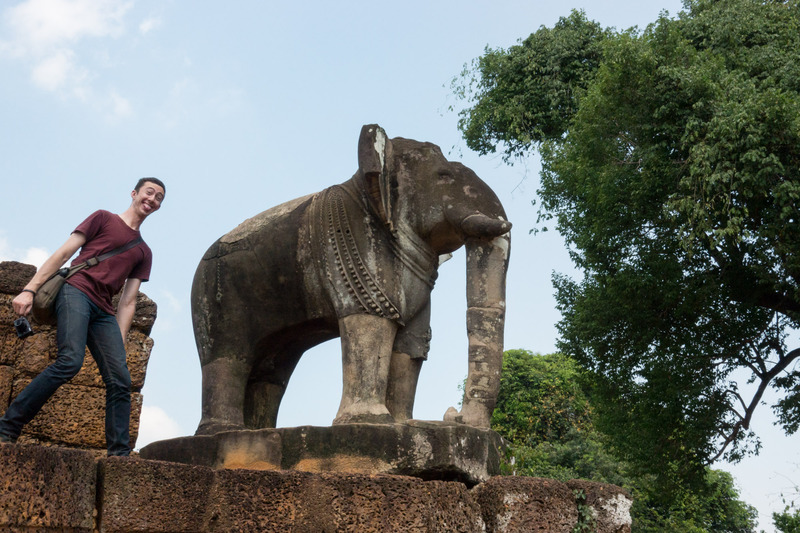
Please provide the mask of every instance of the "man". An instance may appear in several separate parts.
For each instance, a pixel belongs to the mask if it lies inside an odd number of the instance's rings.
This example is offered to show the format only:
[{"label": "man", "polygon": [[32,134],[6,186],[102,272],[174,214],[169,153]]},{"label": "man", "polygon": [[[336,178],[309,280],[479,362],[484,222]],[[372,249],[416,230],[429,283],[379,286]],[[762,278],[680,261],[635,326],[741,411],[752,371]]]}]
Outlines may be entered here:
[{"label": "man", "polygon": [[[128,456],[131,451],[129,433],[131,379],[126,363],[125,340],[134,315],[137,295],[141,282],[148,281],[153,254],[143,241],[133,247],[75,274],[66,281],[56,300],[58,354],[56,360],[32,381],[13,401],[0,421],[0,442],[15,443],[24,425],[31,420],[59,387],[76,375],[82,366],[86,345],[94,358],[106,387],[106,412],[105,427],[108,455]],[[140,179],[131,193],[132,203],[122,214],[116,215],[104,210],[96,211],[77,227],[67,240],[41,267],[19,295],[12,302],[13,309],[20,317],[30,313],[36,292],[49,277],[61,268],[76,251],[82,250],[72,264],[78,264],[125,245],[140,236],[139,229],[145,219],[160,208],[165,194],[165,186],[159,179],[149,177]],[[111,298],[123,288],[115,316]]]}]

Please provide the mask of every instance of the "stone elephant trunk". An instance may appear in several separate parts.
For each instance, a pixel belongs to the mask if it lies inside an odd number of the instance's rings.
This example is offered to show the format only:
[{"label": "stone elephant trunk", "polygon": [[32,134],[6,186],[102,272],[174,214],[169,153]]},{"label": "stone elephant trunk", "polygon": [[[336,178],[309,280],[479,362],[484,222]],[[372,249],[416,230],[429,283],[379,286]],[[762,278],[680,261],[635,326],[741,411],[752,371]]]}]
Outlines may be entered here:
[{"label": "stone elephant trunk", "polygon": [[466,240],[467,266],[467,306],[466,325],[468,337],[468,371],[461,412],[451,407],[445,415],[445,420],[486,428],[490,427],[491,418],[499,390],[502,365],[505,312],[505,284],[510,252],[510,223],[502,219],[494,219],[480,215],[466,217],[462,226],[466,234],[473,235]]}]

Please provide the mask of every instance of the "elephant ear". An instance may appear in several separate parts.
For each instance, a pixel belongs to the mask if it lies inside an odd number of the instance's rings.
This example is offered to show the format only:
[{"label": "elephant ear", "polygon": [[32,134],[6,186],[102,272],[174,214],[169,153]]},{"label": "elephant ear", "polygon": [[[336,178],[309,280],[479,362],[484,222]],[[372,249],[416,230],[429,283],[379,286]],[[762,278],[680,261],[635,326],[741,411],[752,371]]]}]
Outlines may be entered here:
[{"label": "elephant ear", "polygon": [[363,175],[367,198],[371,208],[384,223],[389,227],[390,231],[394,231],[392,204],[392,189],[387,164],[387,156],[391,144],[384,130],[376,124],[362,126],[358,147],[358,153],[359,169]]}]

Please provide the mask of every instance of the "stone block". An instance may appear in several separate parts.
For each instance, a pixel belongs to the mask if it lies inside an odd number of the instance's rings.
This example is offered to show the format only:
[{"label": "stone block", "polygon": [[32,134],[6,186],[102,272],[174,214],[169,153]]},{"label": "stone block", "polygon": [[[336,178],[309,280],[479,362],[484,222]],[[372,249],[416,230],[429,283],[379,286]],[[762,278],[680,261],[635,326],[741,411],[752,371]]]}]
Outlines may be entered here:
[{"label": "stone block", "polygon": [[595,533],[630,533],[632,521],[630,511],[633,502],[629,493],[620,487],[613,485],[582,480],[569,480],[566,485],[574,492],[580,491],[585,499],[582,504],[590,507],[593,522],[592,526]]},{"label": "stone block", "polygon": [[[19,339],[15,332],[13,325],[14,318],[10,318],[12,319],[1,322],[0,331],[0,364],[11,365],[15,365],[19,356],[20,351],[24,348],[25,343],[36,337],[36,335],[23,339]],[[2,309],[2,303],[0,303],[0,309]]]},{"label": "stone block", "polygon": [[[102,489],[99,496],[100,518],[98,526],[99,532],[144,532],[157,531],[162,533],[210,531],[204,527],[206,520],[206,509],[214,480],[214,471],[208,468],[196,467],[153,461],[142,461],[130,458],[110,457],[99,461],[99,484]],[[248,491],[248,487],[242,485],[241,490]]]},{"label": "stone block", "polygon": [[94,517],[96,494],[96,462],[91,453],[74,450],[68,450],[35,446],[0,445],[0,531],[51,531],[92,532],[94,528]]},{"label": "stone block", "polygon": [[56,358],[57,348],[54,327],[33,325],[35,334],[24,339],[18,339],[13,332],[13,337],[3,344],[16,355],[16,367],[20,377],[35,377]]},{"label": "stone block", "polygon": [[533,531],[539,531],[551,533],[571,533],[578,521],[578,511],[576,502],[571,489],[566,484],[555,480],[539,478],[515,477],[495,477],[472,489],[473,496],[481,507],[487,533],[499,532],[508,533],[527,533]]},{"label": "stone block", "polygon": [[459,483],[429,482],[402,476],[366,475],[240,470],[221,470],[163,462],[110,458],[99,461],[102,483],[100,532],[154,531],[167,532],[219,532],[240,531],[315,533],[322,532],[399,533],[474,532],[483,531],[479,508],[471,499],[465,486]]},{"label": "stone block", "polygon": [[493,431],[464,425],[410,420],[403,424],[345,424],[328,427],[305,426],[301,427],[225,432],[210,436],[184,437],[152,443],[140,450],[142,458],[178,462],[220,468],[280,469],[313,472],[334,472],[407,475],[429,480],[461,481],[471,487],[499,473],[502,439]]},{"label": "stone block", "polygon": [[402,424],[348,424],[325,427],[280,428],[283,444],[282,468],[316,472],[335,471],[340,472],[385,473],[451,481],[460,481],[471,486],[499,473],[502,439],[494,431],[458,424],[410,420]]},{"label": "stone block", "polygon": [[13,367],[1,365],[0,368],[0,412],[5,412],[10,402],[11,398],[13,383],[13,379],[15,371]]},{"label": "stone block", "polygon": [[16,335],[14,332],[13,323],[17,316],[13,311],[12,302],[14,296],[0,293],[0,331],[4,334],[13,334],[16,339]]},{"label": "stone block", "polygon": [[37,270],[35,266],[14,261],[2,261],[0,264],[0,293],[9,294],[16,296],[25,286],[35,274]]},{"label": "stone block", "polygon": [[[411,532],[422,533],[478,532],[483,530],[479,510],[463,484],[434,481],[427,482],[416,478],[400,476],[352,474],[314,474],[299,472],[264,472],[223,470],[218,473],[214,496],[214,515],[221,527],[214,531],[229,531],[236,530],[274,532],[291,531],[309,533],[321,531],[371,533]],[[238,487],[243,484],[251,488],[243,492]]]},{"label": "stone block", "polygon": [[[51,442],[71,446],[106,450],[105,433],[105,389],[68,383],[60,387],[28,425],[26,425],[20,438],[20,442]],[[135,443],[138,431],[142,402],[142,396],[138,393],[131,393],[131,425],[130,430],[131,442]],[[13,393],[15,397],[30,382],[29,378],[15,381]]]}]

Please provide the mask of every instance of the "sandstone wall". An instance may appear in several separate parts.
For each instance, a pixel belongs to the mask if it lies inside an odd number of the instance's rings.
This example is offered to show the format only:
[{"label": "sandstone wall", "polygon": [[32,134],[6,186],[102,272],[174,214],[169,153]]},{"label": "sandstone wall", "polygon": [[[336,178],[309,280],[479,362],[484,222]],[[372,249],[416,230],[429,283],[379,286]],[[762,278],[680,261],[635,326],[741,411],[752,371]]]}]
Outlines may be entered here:
[{"label": "sandstone wall", "polygon": [[[105,454],[105,389],[95,363],[87,349],[83,368],[75,378],[60,388],[22,433],[18,443],[36,443],[92,450],[99,454]],[[35,267],[17,262],[0,262],[0,413],[4,413],[10,402],[31,380],[56,358],[55,327],[33,324],[35,334],[25,339],[18,338],[13,327],[14,315],[11,302],[35,273]],[[147,365],[153,345],[149,335],[156,317],[156,304],[143,294],[139,293],[136,313],[127,341],[127,363],[132,377],[131,436],[132,446],[136,441],[142,404],[141,390],[144,384]]]},{"label": "sandstone wall", "polygon": [[[501,533],[570,533],[587,509],[595,517],[585,530],[601,533],[630,533],[630,497],[618,487],[582,481],[567,484],[545,479],[517,477],[494,477],[470,490],[461,482],[427,481],[407,476],[216,469],[168,462],[128,458],[97,458],[89,452],[37,446],[0,445],[0,530],[26,533],[55,531],[124,533],[253,532],[331,533],[336,532],[373,533]],[[579,490],[586,498],[576,498]]]}]

